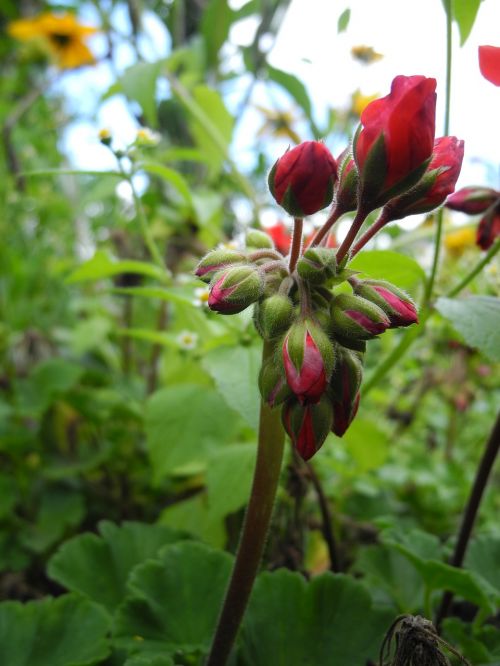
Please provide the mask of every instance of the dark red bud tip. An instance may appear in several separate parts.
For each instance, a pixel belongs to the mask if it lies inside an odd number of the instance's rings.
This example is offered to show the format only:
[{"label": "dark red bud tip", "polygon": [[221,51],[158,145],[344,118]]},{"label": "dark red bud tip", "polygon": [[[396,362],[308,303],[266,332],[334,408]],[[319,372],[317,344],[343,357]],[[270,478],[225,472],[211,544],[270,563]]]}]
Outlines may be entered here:
[{"label": "dark red bud tip", "polygon": [[390,306],[394,313],[390,317],[392,326],[408,326],[412,324],[418,323],[418,314],[415,305],[411,301],[400,298],[394,293],[382,287],[377,286],[373,288]]},{"label": "dark red bud tip", "polygon": [[380,334],[384,332],[388,328],[390,323],[388,319],[380,321],[374,321],[366,315],[361,312],[353,310],[346,310],[345,313],[347,315],[361,326],[370,333],[375,336]]},{"label": "dark red bud tip", "polygon": [[301,405],[293,399],[289,401],[283,406],[282,417],[283,425],[299,455],[305,460],[309,460],[320,448],[328,435],[332,425],[332,408],[327,399],[322,399],[320,403],[308,405]]},{"label": "dark red bud tip", "polygon": [[470,215],[480,214],[487,211],[495,202],[500,200],[500,192],[493,189],[477,186],[479,187],[466,187],[459,190],[447,198],[446,203],[447,208],[461,212]]},{"label": "dark red bud tip", "polygon": [[337,176],[337,168],[335,160],[329,150],[323,143],[316,141],[307,141],[286,152],[283,156],[276,161],[269,175],[268,181],[270,190],[276,201],[290,214],[296,217],[301,217],[315,213],[331,203],[333,196],[333,189]]}]

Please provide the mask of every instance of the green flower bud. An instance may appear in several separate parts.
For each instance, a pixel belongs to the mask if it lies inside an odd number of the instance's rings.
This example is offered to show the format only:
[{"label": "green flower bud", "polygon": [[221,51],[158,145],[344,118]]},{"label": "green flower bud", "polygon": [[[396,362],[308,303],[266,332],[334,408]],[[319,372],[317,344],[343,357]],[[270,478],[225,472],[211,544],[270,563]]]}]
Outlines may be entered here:
[{"label": "green flower bud", "polygon": [[365,340],[373,338],[386,330],[390,325],[389,319],[384,311],[379,307],[373,303],[358,296],[344,293],[339,295],[332,301],[331,308],[331,314],[335,337],[343,344],[343,340]]},{"label": "green flower bud", "polygon": [[270,407],[274,407],[282,403],[283,401],[292,396],[292,392],[287,384],[282,363],[274,358],[270,358],[261,368],[259,378],[259,389],[263,399]]},{"label": "green flower bud", "polygon": [[335,276],[336,272],[336,251],[330,248],[318,247],[313,247],[306,250],[303,255],[299,260],[297,264],[297,271],[301,278],[314,285],[318,285],[323,283],[330,278]]},{"label": "green flower bud", "polygon": [[396,327],[408,326],[418,322],[418,316],[416,307],[411,298],[404,292],[389,282],[380,280],[361,280],[355,282],[354,291],[356,294],[374,303],[382,309],[389,317],[391,324],[391,328]]},{"label": "green flower bud", "polygon": [[229,249],[221,248],[209,252],[199,263],[195,271],[195,275],[208,284],[217,272],[228,266],[244,262],[247,259],[243,253]]},{"label": "green flower bud", "polygon": [[274,244],[270,235],[262,231],[253,229],[247,233],[246,238],[246,247],[250,249],[250,248],[261,249],[274,249]]},{"label": "green flower bud", "polygon": [[240,312],[259,299],[263,292],[264,288],[264,275],[254,266],[245,265],[247,266],[237,266],[228,268],[221,271],[216,274],[211,284],[208,305],[211,310],[224,314],[234,314]]},{"label": "green flower bud", "polygon": [[269,297],[261,301],[255,308],[255,322],[257,329],[264,339],[271,339],[285,332],[289,327],[292,321],[294,312],[294,307],[290,299],[284,295],[274,294]]}]

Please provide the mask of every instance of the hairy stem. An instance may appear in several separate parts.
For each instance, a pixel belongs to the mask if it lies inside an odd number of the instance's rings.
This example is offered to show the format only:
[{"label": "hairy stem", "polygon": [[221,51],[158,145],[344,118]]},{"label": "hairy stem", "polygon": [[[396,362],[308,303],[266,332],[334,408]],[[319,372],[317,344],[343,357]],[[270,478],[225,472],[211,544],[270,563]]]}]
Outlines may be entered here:
[{"label": "hairy stem", "polygon": [[[455,567],[461,568],[481,502],[494,464],[500,449],[500,411],[489,437],[477,470],[476,475],[463,516],[458,537],[450,564]],[[453,593],[448,591],[443,596],[441,604],[436,617],[436,626],[439,627],[442,621],[446,617],[453,598]]]},{"label": "hairy stem", "polygon": [[334,207],[328,218],[325,223],[318,231],[313,238],[310,244],[311,248],[317,245],[320,245],[322,240],[326,237],[329,232],[334,225],[341,216],[342,212],[338,207]]},{"label": "hairy stem", "polygon": [[[268,531],[280,474],[284,444],[284,433],[281,423],[279,410],[273,410],[265,403],[261,403],[257,457],[250,499],[245,518],[237,554],[232,574],[206,666],[224,666],[229,656],[247,605],[261,559]],[[272,346],[265,342],[263,352],[263,363],[272,355]]]},{"label": "hairy stem", "polygon": [[366,218],[367,214],[364,210],[360,208],[357,212],[347,235],[338,250],[337,255],[337,262],[340,263],[347,254],[361,227],[363,223]]},{"label": "hairy stem", "polygon": [[289,266],[290,274],[294,271],[299,257],[302,245],[303,219],[296,217],[294,220],[294,228],[293,232],[291,249],[290,253]]},{"label": "hairy stem", "polygon": [[389,222],[389,217],[388,210],[384,208],[377,219],[370,227],[361,237],[358,241],[354,246],[351,252],[351,258],[355,256],[367,243],[369,240]]}]

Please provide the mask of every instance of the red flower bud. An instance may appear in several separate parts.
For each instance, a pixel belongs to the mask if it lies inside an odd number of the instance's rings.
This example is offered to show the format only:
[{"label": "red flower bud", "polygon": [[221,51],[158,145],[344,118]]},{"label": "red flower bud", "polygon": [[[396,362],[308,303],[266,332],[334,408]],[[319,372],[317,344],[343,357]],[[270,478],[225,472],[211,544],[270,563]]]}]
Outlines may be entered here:
[{"label": "red flower bud", "polygon": [[399,219],[410,215],[427,213],[443,203],[448,195],[453,191],[461,169],[464,151],[464,143],[453,136],[447,136],[436,139],[434,146],[434,151],[430,162],[422,178],[412,189],[398,197],[389,201],[386,205],[386,210],[388,217],[388,221]]},{"label": "red flower bud", "polygon": [[496,205],[491,207],[479,222],[476,239],[477,245],[484,250],[488,250],[492,245],[496,238],[500,237],[500,202]]},{"label": "red flower bud", "polygon": [[359,296],[344,293],[339,295],[332,301],[331,312],[333,329],[336,337],[343,345],[345,340],[352,338],[356,340],[365,340],[370,339],[382,333],[390,327],[391,323],[387,315],[380,307],[366,299]]},{"label": "red flower bud", "polygon": [[316,404],[302,405],[293,399],[286,402],[282,411],[282,417],[283,425],[298,453],[305,460],[309,459],[317,452],[324,442],[331,428],[332,422],[332,408],[327,398],[323,398]]},{"label": "red flower bud", "polygon": [[277,202],[292,216],[301,217],[315,213],[331,203],[333,195],[333,188],[337,175],[337,169],[335,161],[329,150],[323,143],[316,141],[307,141],[286,152],[272,167],[268,180],[270,191]]},{"label": "red flower bud", "polygon": [[361,128],[354,140],[353,150],[361,181],[361,205],[377,207],[396,194],[409,188],[419,180],[433,151],[435,127],[436,83],[435,79],[418,76],[397,76],[392,83],[390,95],[369,103],[361,115]]},{"label": "red flower bud", "polygon": [[357,168],[350,147],[342,152],[337,159],[337,163],[339,167],[338,182],[334,194],[335,203],[337,208],[343,213],[354,211],[357,209],[357,198],[359,178]]},{"label": "red flower bud", "polygon": [[370,301],[378,306],[386,313],[390,320],[390,328],[400,327],[404,327],[418,322],[418,316],[415,304],[407,294],[387,281],[367,280],[360,281],[355,282],[354,292],[358,295]]},{"label": "red flower bud", "polygon": [[332,430],[337,436],[342,437],[353,420],[357,412],[360,398],[359,389],[361,384],[363,367],[360,355],[356,353],[343,348],[340,348],[336,363],[330,384],[330,390],[332,398],[333,416]]},{"label": "red flower bud", "polygon": [[334,355],[333,346],[328,337],[319,326],[310,321],[310,320],[296,322],[290,329],[284,339],[282,347],[283,363],[288,384],[290,388],[302,403],[306,402],[310,403],[317,402],[324,392],[334,364]]},{"label": "red flower bud", "polygon": [[235,266],[219,272],[215,276],[211,285],[208,305],[211,310],[224,314],[234,314],[240,312],[259,299],[263,292],[264,288],[264,280],[262,274],[253,266]]},{"label": "red flower bud", "polygon": [[490,188],[478,186],[476,187],[466,187],[461,189],[449,196],[446,202],[446,207],[469,215],[479,214],[487,211],[496,201],[500,200],[500,192]]},{"label": "red flower bud", "polygon": [[479,64],[481,73],[485,78],[496,86],[500,86],[500,47],[497,47],[488,45],[479,46]]}]

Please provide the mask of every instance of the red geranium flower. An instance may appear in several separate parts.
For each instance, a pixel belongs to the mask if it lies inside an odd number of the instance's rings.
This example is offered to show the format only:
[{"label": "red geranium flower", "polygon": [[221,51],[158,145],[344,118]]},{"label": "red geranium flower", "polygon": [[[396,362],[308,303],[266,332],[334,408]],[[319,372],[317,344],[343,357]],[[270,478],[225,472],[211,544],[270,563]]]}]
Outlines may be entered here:
[{"label": "red geranium flower", "polygon": [[479,65],[482,76],[495,85],[500,87],[500,47],[497,47],[488,45],[479,46]]}]

